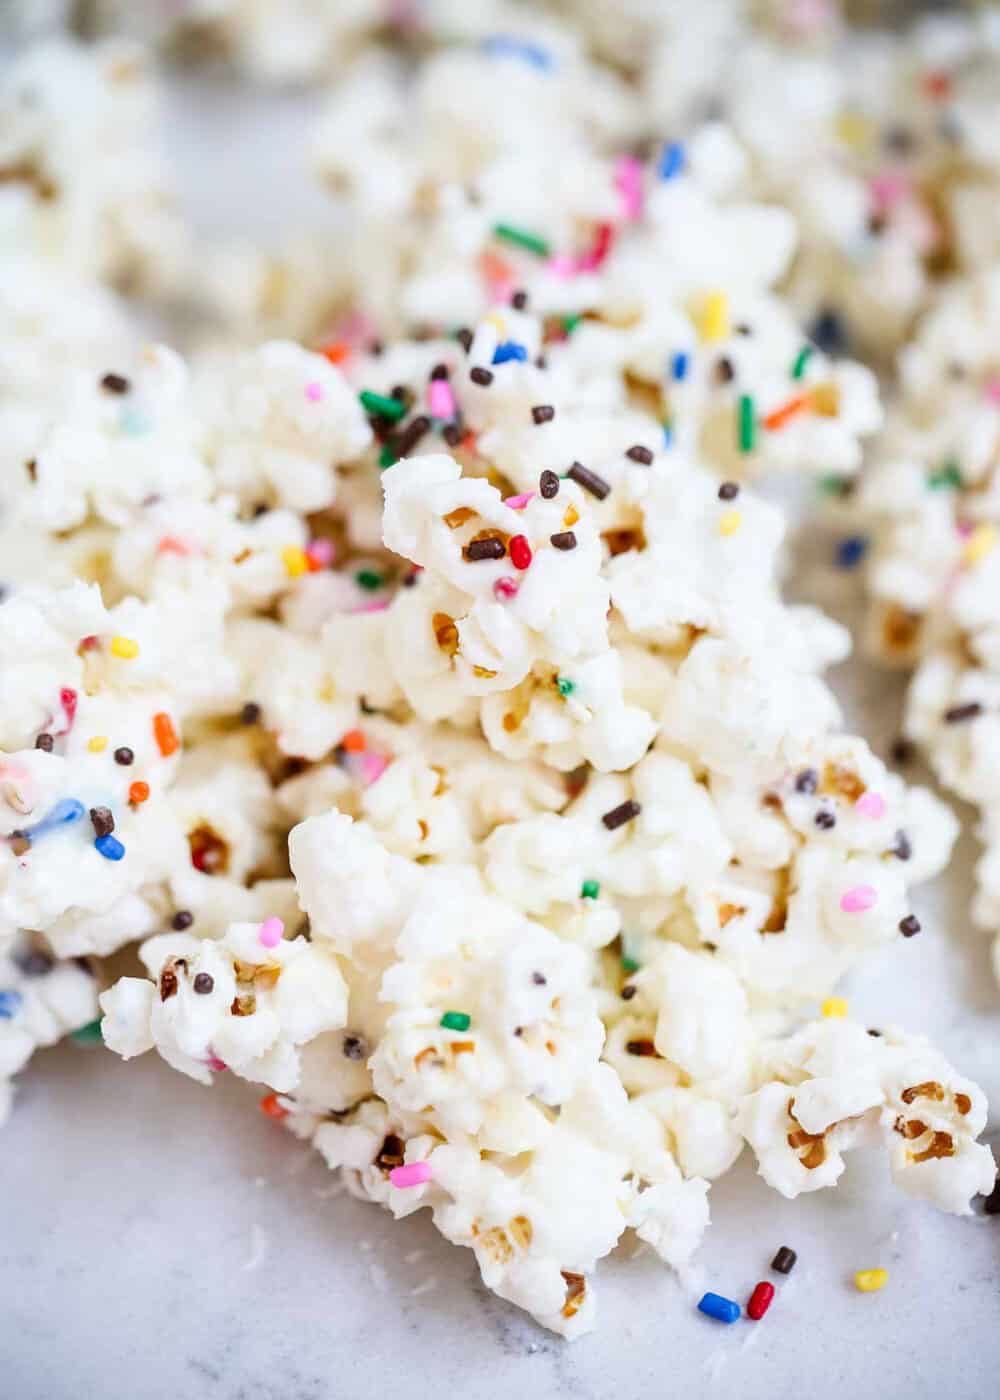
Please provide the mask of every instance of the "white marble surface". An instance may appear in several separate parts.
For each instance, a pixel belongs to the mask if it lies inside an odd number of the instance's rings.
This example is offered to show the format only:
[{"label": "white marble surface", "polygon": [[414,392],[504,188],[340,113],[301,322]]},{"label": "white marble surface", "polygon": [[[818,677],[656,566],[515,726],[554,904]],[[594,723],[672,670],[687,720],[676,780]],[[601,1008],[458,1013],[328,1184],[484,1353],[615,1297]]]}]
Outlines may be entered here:
[{"label": "white marble surface", "polygon": [[[494,1400],[568,1394],[579,1400],[641,1400],[674,1395],[821,1400],[870,1394],[882,1400],[984,1400],[1000,1392],[1000,1220],[946,1218],[892,1193],[880,1160],[856,1158],[839,1190],[788,1203],[766,1190],[745,1162],[712,1192],[713,1222],[694,1277],[682,1284],[630,1243],[599,1270],[599,1331],[569,1347],[480,1288],[471,1254],[446,1246],[422,1217],[400,1223],[342,1194],[318,1158],[253,1109],[255,1094],[233,1080],[206,1091],[151,1059],[125,1066],[101,1050],[66,1046],[39,1056],[22,1079],[14,1117],[0,1140],[0,1397],[6,1400],[365,1400],[368,1396]],[[972,840],[966,835],[952,872],[915,904],[926,931],[871,964],[848,990],[853,1008],[871,1021],[927,1028],[1000,1107],[1000,993],[989,975],[985,940],[967,926]],[[274,242],[284,217],[327,217],[302,191],[304,104],[283,101],[249,112],[243,99],[186,85],[175,92],[169,141],[190,208],[202,227],[231,234],[252,227]],[[883,740],[894,732],[897,693],[883,675],[855,664],[843,685],[855,721]],[[780,1292],[765,1322],[724,1328],[699,1316],[693,1304],[704,1285],[744,1302],[757,1278],[771,1276]],[[880,1295],[861,1296],[850,1285],[857,1267],[887,1266],[891,1281]],[[800,1264],[787,1281],[768,1274],[768,1261],[783,1242],[799,1250]]]}]

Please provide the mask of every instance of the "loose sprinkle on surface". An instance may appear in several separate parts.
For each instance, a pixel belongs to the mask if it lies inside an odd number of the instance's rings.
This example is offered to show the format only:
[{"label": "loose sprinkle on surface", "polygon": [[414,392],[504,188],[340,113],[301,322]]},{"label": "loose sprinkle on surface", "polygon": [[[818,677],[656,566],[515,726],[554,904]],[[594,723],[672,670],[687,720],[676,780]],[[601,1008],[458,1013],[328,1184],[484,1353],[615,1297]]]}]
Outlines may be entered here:
[{"label": "loose sprinkle on surface", "polygon": [[747,1304],[746,1311],[748,1317],[752,1320],[757,1321],[762,1319],[768,1310],[773,1300],[775,1292],[774,1286],[769,1282],[760,1280],[755,1287]]},{"label": "loose sprinkle on surface", "polygon": [[790,1274],[797,1261],[797,1253],[788,1246],[780,1246],[771,1262],[771,1268],[777,1272],[786,1275]]},{"label": "loose sprinkle on surface", "polygon": [[698,1310],[714,1320],[727,1324],[735,1323],[741,1315],[741,1309],[737,1303],[713,1292],[706,1292],[697,1304]]}]

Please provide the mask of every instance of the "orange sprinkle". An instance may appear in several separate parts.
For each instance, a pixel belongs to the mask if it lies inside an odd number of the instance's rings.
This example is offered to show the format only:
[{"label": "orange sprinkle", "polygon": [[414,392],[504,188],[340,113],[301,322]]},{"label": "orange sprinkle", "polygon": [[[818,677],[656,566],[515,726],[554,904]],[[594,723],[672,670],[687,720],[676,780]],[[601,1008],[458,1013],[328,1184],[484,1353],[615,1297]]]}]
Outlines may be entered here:
[{"label": "orange sprinkle", "polygon": [[129,788],[129,799],[130,803],[137,805],[145,802],[150,797],[150,789],[148,783],[141,781],[136,781],[131,784]]},{"label": "orange sprinkle", "polygon": [[171,718],[166,712],[160,712],[153,716],[153,732],[162,757],[168,757],[175,753],[180,746],[180,741]]},{"label": "orange sprinkle", "polygon": [[490,282],[505,282],[511,279],[514,274],[510,264],[500,256],[490,251],[485,251],[480,254],[479,265],[482,275]]},{"label": "orange sprinkle", "polygon": [[340,746],[347,752],[363,752],[366,747],[366,742],[365,737],[360,730],[354,729],[344,734],[340,742]]},{"label": "orange sprinkle", "polygon": [[161,554],[173,554],[181,556],[188,556],[193,552],[184,541],[174,536],[164,535],[157,544],[157,552]]},{"label": "orange sprinkle", "polygon": [[280,1121],[287,1117],[289,1111],[280,1104],[277,1094],[272,1093],[263,1097],[259,1102],[260,1111],[266,1116],[276,1121]]},{"label": "orange sprinkle", "polygon": [[319,348],[318,352],[332,364],[337,365],[343,364],[350,358],[351,348],[348,343],[337,340]]},{"label": "orange sprinkle", "polygon": [[789,421],[809,405],[809,397],[806,393],[793,398],[763,418],[763,427],[769,431],[775,431],[783,427]]}]

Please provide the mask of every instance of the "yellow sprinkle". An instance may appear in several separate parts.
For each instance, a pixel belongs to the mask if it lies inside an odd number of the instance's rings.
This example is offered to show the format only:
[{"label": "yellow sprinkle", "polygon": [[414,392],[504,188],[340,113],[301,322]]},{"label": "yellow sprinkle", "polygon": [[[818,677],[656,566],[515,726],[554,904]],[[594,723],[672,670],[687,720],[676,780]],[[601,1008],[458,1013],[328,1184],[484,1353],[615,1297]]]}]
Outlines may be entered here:
[{"label": "yellow sprinkle", "polygon": [[718,525],[719,533],[724,536],[730,536],[736,533],[740,528],[742,521],[742,517],[739,511],[732,510],[726,512],[720,517]]},{"label": "yellow sprinkle", "polygon": [[888,1274],[886,1269],[861,1270],[855,1273],[854,1278],[855,1285],[859,1292],[867,1293],[880,1291],[888,1281]]},{"label": "yellow sprinkle", "polygon": [[824,1001],[821,1008],[823,1017],[828,1018],[843,1018],[847,1016],[849,1008],[848,1003],[845,999],[838,997],[831,997]]},{"label": "yellow sprinkle", "polygon": [[87,747],[90,752],[97,753],[102,752],[106,749],[108,742],[107,736],[94,736],[88,742]]},{"label": "yellow sprinkle", "polygon": [[486,322],[493,325],[499,335],[503,336],[506,331],[506,322],[504,317],[497,312],[491,312],[484,317]]},{"label": "yellow sprinkle", "polygon": [[139,654],[139,645],[135,640],[120,635],[116,635],[111,639],[110,648],[112,655],[122,659],[135,659]]},{"label": "yellow sprinkle", "polygon": [[702,311],[700,321],[700,331],[702,339],[709,342],[726,339],[730,333],[729,308],[727,295],[722,292],[714,292],[707,295]]},{"label": "yellow sprinkle", "polygon": [[857,113],[845,111],[838,114],[834,123],[834,127],[837,138],[846,144],[856,148],[864,146],[868,142],[871,132],[871,125],[866,118]]},{"label": "yellow sprinkle", "polygon": [[974,565],[983,559],[995,547],[997,540],[997,532],[995,527],[986,523],[975,526],[962,551],[962,562],[967,565]]},{"label": "yellow sprinkle", "polygon": [[308,570],[308,562],[307,557],[302,549],[296,546],[289,546],[282,549],[281,554],[282,560],[289,576],[294,578],[305,574]]}]

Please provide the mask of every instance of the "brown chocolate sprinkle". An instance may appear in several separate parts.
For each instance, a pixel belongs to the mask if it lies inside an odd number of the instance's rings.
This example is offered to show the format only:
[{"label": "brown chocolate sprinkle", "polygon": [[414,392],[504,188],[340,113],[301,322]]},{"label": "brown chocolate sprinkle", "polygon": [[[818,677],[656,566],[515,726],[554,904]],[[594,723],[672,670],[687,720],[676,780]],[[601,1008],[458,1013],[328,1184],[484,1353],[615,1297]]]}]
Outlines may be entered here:
[{"label": "brown chocolate sprinkle", "polygon": [[651,465],[653,461],[653,453],[647,448],[641,445],[634,445],[627,450],[625,455],[631,460],[644,465]]},{"label": "brown chocolate sprinkle", "polygon": [[172,963],[163,966],[159,980],[159,993],[161,1002],[164,1002],[176,994],[178,989],[178,980]]},{"label": "brown chocolate sprinkle", "polygon": [[185,910],[181,910],[174,914],[172,921],[172,928],[179,931],[189,928],[194,923],[194,915],[189,911]]},{"label": "brown chocolate sprinkle", "polygon": [[982,713],[983,707],[981,702],[971,702],[951,707],[944,712],[944,721],[949,724],[962,722],[976,717]]},{"label": "brown chocolate sprinkle", "polygon": [[468,327],[462,327],[456,333],[456,340],[462,347],[467,355],[473,342],[473,333]]},{"label": "brown chocolate sprinkle", "polygon": [[718,498],[724,501],[731,501],[739,495],[740,488],[737,483],[730,481],[725,481],[718,487]]},{"label": "brown chocolate sprinkle", "polygon": [[899,924],[899,929],[903,936],[908,938],[914,936],[921,931],[921,926],[918,919],[914,915],[910,914],[903,918]]},{"label": "brown chocolate sprinkle", "polygon": [[36,750],[48,752],[52,752],[54,744],[54,739],[52,735],[47,733],[40,733],[36,738],[34,746]]},{"label": "brown chocolate sprinkle", "polygon": [[658,1055],[653,1041],[648,1039],[640,1039],[628,1041],[625,1048],[628,1054],[641,1057],[654,1057]]},{"label": "brown chocolate sprinkle", "polygon": [[533,421],[537,426],[552,421],[555,416],[555,408],[551,405],[536,405],[531,408],[531,413]]},{"label": "brown chocolate sprinkle", "polygon": [[449,371],[447,366],[443,362],[435,365],[430,374],[430,380],[447,380],[449,377]]},{"label": "brown chocolate sprinkle", "polygon": [[902,830],[898,830],[895,835],[894,843],[891,849],[891,853],[898,859],[904,861],[908,861],[912,855],[912,844],[906,832]]},{"label": "brown chocolate sprinkle", "polygon": [[116,763],[123,766],[127,766],[132,764],[134,760],[134,753],[132,749],[126,746],[118,747],[114,752],[114,759]]},{"label": "brown chocolate sprinkle", "polygon": [[716,375],[719,382],[724,384],[732,382],[735,377],[735,368],[731,360],[727,356],[722,356],[718,361],[716,365]]},{"label": "brown chocolate sprinkle", "polygon": [[550,538],[550,543],[557,549],[564,551],[568,551],[577,548],[577,537],[573,531],[569,530],[553,534]]},{"label": "brown chocolate sprinkle", "polygon": [[419,415],[413,419],[396,439],[394,445],[394,450],[399,458],[405,458],[420,440],[431,429],[431,419],[425,415]]},{"label": "brown chocolate sprinkle", "polygon": [[200,995],[206,995],[211,993],[214,988],[214,978],[209,974],[201,972],[194,977],[193,988],[194,992]]},{"label": "brown chocolate sprinkle", "polygon": [[107,392],[119,395],[123,395],[130,391],[130,381],[124,376],[116,373],[110,372],[104,375],[100,382],[100,387]]},{"label": "brown chocolate sprinkle", "polygon": [[472,540],[464,547],[463,554],[468,562],[496,560],[503,558],[506,553],[506,548],[502,539],[494,536]]},{"label": "brown chocolate sprinkle", "polygon": [[622,999],[628,1001],[634,998],[637,993],[637,988],[634,984],[630,983],[622,988],[621,995]]},{"label": "brown chocolate sprinkle", "polygon": [[240,720],[243,725],[250,726],[257,724],[260,721],[262,712],[260,705],[254,702],[248,702],[241,708]]},{"label": "brown chocolate sprinkle", "polygon": [[511,306],[515,309],[519,310],[523,310],[527,307],[528,301],[528,295],[526,291],[519,289],[512,294],[510,301]]},{"label": "brown chocolate sprinkle", "polygon": [[831,830],[836,824],[836,819],[833,813],[825,809],[822,809],[815,814],[814,822],[816,826],[823,830]]},{"label": "brown chocolate sprinkle", "polygon": [[771,1262],[771,1268],[780,1273],[786,1275],[790,1274],[797,1261],[797,1253],[788,1246],[780,1246]]},{"label": "brown chocolate sprinkle", "polygon": [[477,366],[470,371],[470,381],[484,387],[490,385],[493,381],[493,373],[487,369]]},{"label": "brown chocolate sprinkle", "polygon": [[110,809],[104,806],[90,808],[90,817],[96,837],[100,838],[111,834],[115,828],[114,818]]},{"label": "brown chocolate sprinkle", "polygon": [[608,482],[578,462],[574,462],[567,473],[568,477],[573,480],[585,490],[600,500],[604,500],[610,492],[611,488]]},{"label": "brown chocolate sprinkle", "polygon": [[453,447],[457,447],[463,438],[462,430],[456,422],[450,422],[442,429],[442,437],[448,446]]},{"label": "brown chocolate sprinkle", "polygon": [[633,799],[629,799],[604,814],[601,819],[604,825],[609,831],[614,830],[637,817],[641,811],[641,805]]},{"label": "brown chocolate sprinkle", "polygon": [[815,793],[818,785],[819,776],[815,768],[809,768],[802,770],[795,778],[795,789],[797,793],[810,794]]},{"label": "brown chocolate sprinkle", "polygon": [[542,498],[548,500],[553,499],[558,493],[560,485],[559,478],[553,471],[546,469],[541,474],[539,480],[539,492]]}]

